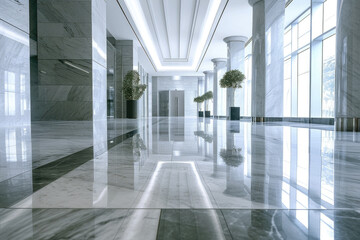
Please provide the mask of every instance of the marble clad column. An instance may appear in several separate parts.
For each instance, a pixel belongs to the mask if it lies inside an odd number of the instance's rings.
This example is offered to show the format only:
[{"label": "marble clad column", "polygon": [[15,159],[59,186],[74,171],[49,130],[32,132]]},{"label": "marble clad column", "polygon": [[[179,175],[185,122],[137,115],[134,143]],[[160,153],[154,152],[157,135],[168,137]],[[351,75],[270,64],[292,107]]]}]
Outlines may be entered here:
[{"label": "marble clad column", "polygon": [[253,7],[253,27],[252,72],[252,113],[253,121],[264,121],[265,117],[283,117],[283,46],[284,26],[285,4],[285,0],[249,0],[249,4]]},{"label": "marble clad column", "polygon": [[104,0],[86,0],[60,1],[38,0],[37,9],[38,49],[38,84],[34,90],[32,120],[93,120],[106,119],[106,69],[107,65],[106,54],[106,4]]},{"label": "marble clad column", "polygon": [[[212,70],[202,72],[205,74],[204,81],[204,93],[208,92],[209,91],[213,91],[213,81],[214,75]],[[208,109],[209,107],[207,101],[205,101],[205,111],[211,111],[213,112],[212,109]],[[211,112],[209,113],[212,114]]]},{"label": "marble clad column", "polygon": [[266,67],[265,58],[265,4],[264,0],[249,0],[249,4],[253,7],[253,15],[252,38],[252,93],[251,114],[253,121],[263,121],[265,116],[265,93],[266,95],[265,86]]},{"label": "marble clad column", "polygon": [[337,131],[360,131],[360,47],[360,34],[359,30],[360,20],[360,1],[356,0],[338,0],[338,17],[336,31],[336,68],[335,91],[335,123]]},{"label": "marble clad column", "polygon": [[211,60],[214,64],[213,77],[213,115],[214,117],[218,117],[218,88],[220,87],[219,84],[220,79],[219,78],[219,70],[222,68],[226,67],[227,61],[227,59],[225,58],[215,58]]},{"label": "marble clad column", "polygon": [[[243,74],[245,71],[245,45],[248,39],[247,37],[243,36],[230,36],[223,39],[226,44],[227,42],[227,71],[234,70],[240,70]],[[230,107],[237,106],[235,107],[240,107],[240,115],[243,115],[244,107],[244,96],[243,89],[235,89],[227,88],[227,107],[226,114],[229,118],[230,114]]]},{"label": "marble clad column", "polygon": [[0,126],[21,126],[30,125],[30,58],[29,35],[29,0],[23,0],[13,1],[9,0],[2,0],[0,4]]}]

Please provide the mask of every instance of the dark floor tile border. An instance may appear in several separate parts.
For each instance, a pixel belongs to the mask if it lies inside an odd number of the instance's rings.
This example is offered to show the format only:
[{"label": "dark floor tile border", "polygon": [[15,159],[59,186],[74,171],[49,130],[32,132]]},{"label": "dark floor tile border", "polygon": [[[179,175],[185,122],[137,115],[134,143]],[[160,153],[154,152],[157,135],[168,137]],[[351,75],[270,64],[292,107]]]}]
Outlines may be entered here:
[{"label": "dark floor tile border", "polygon": [[[83,164],[93,159],[94,157],[94,148],[92,146],[44,165],[26,172],[20,174],[4,181],[0,182],[0,208],[7,208],[13,205],[27,197],[73,170]],[[138,133],[138,128],[129,132],[116,137],[107,141],[108,150],[119,144]]]}]

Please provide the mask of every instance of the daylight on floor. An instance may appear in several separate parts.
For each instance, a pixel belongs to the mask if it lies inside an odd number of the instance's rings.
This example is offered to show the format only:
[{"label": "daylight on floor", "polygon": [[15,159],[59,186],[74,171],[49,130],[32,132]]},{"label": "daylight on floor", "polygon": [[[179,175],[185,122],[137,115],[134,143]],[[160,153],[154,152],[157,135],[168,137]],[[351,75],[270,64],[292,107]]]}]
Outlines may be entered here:
[{"label": "daylight on floor", "polygon": [[143,240],[202,240],[245,239],[264,240],[273,239],[302,240],[308,239],[335,240],[360,239],[360,0],[0,0],[0,240],[50,239]]}]

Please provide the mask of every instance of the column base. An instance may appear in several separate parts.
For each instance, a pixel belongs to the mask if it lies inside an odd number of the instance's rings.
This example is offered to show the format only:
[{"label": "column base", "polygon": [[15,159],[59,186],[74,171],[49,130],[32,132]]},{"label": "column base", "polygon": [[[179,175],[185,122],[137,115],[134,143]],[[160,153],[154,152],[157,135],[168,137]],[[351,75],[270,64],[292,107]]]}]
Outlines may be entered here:
[{"label": "column base", "polygon": [[263,117],[252,117],[252,122],[265,122],[265,118]]},{"label": "column base", "polygon": [[360,118],[348,118],[338,117],[336,118],[335,119],[335,130],[338,131],[344,131],[359,132],[360,130]]}]

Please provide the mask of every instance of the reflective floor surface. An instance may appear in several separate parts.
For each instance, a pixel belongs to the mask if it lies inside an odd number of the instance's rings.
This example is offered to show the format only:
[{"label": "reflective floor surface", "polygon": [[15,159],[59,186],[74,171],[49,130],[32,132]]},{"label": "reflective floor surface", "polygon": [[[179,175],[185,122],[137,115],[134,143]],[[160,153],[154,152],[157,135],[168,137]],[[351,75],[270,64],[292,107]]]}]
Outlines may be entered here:
[{"label": "reflective floor surface", "polygon": [[104,124],[88,122],[37,122],[26,128],[0,128],[0,239],[327,239],[360,239],[360,133],[344,133],[334,132],[332,126],[302,124],[280,123],[255,124],[248,122],[188,118],[154,118],[134,120],[110,120]]}]

